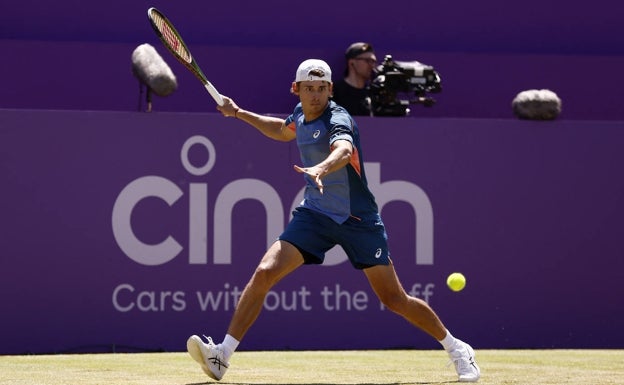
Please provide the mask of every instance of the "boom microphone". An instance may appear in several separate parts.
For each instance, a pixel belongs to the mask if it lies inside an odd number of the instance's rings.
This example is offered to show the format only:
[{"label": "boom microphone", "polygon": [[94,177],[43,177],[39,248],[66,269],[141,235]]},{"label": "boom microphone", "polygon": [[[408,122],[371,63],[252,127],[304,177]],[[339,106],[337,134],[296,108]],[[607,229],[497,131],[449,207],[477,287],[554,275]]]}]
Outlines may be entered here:
[{"label": "boom microphone", "polygon": [[152,45],[146,43],[139,46],[132,52],[132,70],[134,75],[138,78],[140,82],[148,87],[148,93],[151,91],[160,96],[167,96],[177,89],[177,80],[171,69],[158,53]]},{"label": "boom microphone", "polygon": [[520,119],[537,120],[553,120],[557,118],[561,112],[562,106],[561,100],[554,91],[546,89],[532,89],[519,92],[512,102],[512,108],[515,115]]}]

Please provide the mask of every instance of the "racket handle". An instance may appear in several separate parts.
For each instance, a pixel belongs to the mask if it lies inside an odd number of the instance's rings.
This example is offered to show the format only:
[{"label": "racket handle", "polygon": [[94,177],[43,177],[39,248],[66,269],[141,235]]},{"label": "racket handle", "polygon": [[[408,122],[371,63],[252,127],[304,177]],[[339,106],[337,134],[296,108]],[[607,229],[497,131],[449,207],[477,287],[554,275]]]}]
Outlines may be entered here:
[{"label": "racket handle", "polygon": [[222,97],[220,94],[212,84],[208,81],[205,83],[205,87],[209,93],[215,101],[219,106],[223,106],[224,102]]}]

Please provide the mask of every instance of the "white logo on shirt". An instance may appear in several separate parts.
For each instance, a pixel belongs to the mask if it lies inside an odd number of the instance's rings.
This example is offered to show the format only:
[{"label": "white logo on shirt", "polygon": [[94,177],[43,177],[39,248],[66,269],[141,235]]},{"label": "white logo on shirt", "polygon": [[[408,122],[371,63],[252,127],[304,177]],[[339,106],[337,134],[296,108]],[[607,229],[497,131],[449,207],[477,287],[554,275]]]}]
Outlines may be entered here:
[{"label": "white logo on shirt", "polygon": [[320,130],[316,130],[313,134],[313,138],[315,138],[315,139],[319,137],[320,133]]},{"label": "white logo on shirt", "polygon": [[375,258],[380,258],[380,257],[382,253],[382,249],[380,248],[378,248],[375,254]]}]

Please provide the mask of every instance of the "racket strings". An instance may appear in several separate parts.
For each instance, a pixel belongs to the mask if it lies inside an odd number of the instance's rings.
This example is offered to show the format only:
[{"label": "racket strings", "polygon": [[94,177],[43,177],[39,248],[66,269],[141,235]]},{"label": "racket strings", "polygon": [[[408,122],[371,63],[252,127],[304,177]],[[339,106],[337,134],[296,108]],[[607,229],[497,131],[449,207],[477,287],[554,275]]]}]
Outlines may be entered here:
[{"label": "racket strings", "polygon": [[189,51],[185,47],[181,40],[176,33],[173,28],[159,13],[153,12],[152,17],[154,23],[160,32],[163,39],[170,48],[182,59],[188,63],[192,63],[192,58]]}]

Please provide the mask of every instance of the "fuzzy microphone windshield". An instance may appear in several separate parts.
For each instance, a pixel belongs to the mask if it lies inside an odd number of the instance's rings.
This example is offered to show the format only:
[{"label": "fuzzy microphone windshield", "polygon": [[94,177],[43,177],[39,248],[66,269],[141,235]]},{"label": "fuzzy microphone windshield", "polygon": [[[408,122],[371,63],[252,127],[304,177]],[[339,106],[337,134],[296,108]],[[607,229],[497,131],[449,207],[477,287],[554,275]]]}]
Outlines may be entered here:
[{"label": "fuzzy microphone windshield", "polygon": [[132,52],[132,70],[134,75],[153,92],[159,96],[167,96],[177,89],[177,80],[171,69],[158,53],[153,46],[146,43],[139,46]]},{"label": "fuzzy microphone windshield", "polygon": [[532,89],[530,90],[522,91],[512,100],[512,108],[515,115],[520,119],[539,120],[552,120],[558,117],[561,112],[562,104],[560,99],[556,93],[547,89]]}]

